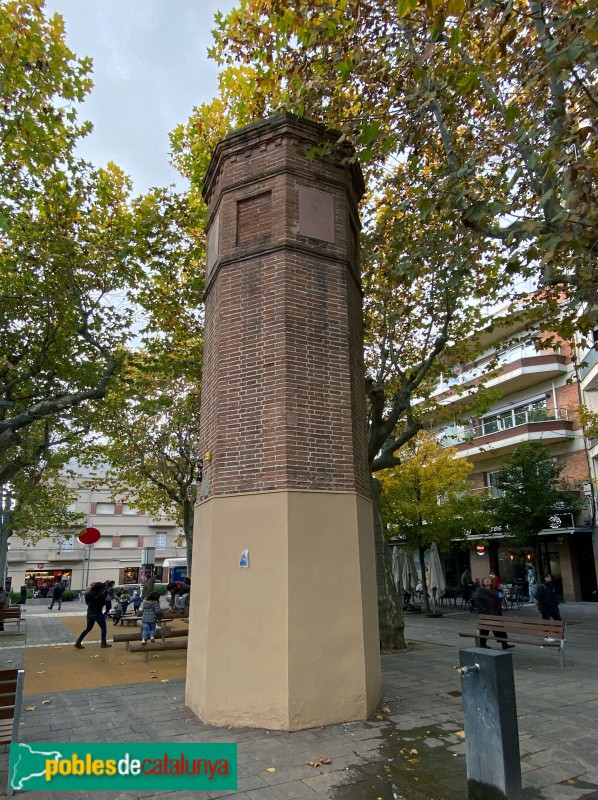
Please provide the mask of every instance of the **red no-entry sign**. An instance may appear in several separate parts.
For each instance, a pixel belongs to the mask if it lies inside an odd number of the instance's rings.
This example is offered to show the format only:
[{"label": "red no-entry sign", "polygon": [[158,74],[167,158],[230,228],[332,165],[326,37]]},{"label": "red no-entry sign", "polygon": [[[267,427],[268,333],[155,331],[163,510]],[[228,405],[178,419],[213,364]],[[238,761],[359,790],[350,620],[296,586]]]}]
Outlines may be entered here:
[{"label": "red no-entry sign", "polygon": [[79,541],[84,544],[89,545],[96,543],[101,537],[101,532],[96,528],[92,527],[88,527],[81,532],[78,536]]}]

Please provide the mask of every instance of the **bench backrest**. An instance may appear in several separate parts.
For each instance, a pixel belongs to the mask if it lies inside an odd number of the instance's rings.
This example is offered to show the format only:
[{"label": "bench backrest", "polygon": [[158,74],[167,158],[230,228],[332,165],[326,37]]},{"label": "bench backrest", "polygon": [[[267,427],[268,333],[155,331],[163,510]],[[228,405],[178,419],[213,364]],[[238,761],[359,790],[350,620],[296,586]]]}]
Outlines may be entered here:
[{"label": "bench backrest", "polygon": [[24,670],[20,669],[0,670],[0,719],[12,719],[14,720],[11,740],[16,742],[20,717],[23,690],[24,680]]},{"label": "bench backrest", "polygon": [[0,609],[0,616],[6,617],[12,617],[19,618],[21,615],[21,605],[16,607],[12,607]]},{"label": "bench backrest", "polygon": [[565,621],[544,620],[488,615],[480,615],[477,619],[477,630],[483,630],[502,631],[535,637],[548,637],[560,639],[564,637]]}]

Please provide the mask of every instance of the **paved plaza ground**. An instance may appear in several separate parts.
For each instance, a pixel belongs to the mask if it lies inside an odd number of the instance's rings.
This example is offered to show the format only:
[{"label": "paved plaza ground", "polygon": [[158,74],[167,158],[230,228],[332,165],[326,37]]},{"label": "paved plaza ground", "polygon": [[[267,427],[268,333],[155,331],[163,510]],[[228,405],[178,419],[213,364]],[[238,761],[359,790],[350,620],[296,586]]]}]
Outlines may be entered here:
[{"label": "paved plaza ground", "polygon": [[[27,637],[0,633],[0,667],[25,665],[39,677],[28,675],[25,704],[19,736],[23,742],[237,742],[239,755],[237,792],[111,792],[67,793],[72,799],[109,800],[148,797],[206,798],[227,797],[242,800],[467,800],[461,697],[461,679],[456,670],[459,649],[472,643],[457,636],[459,631],[473,630],[474,616],[455,607],[444,608],[440,619],[408,613],[405,624],[410,651],[383,656],[383,699],[372,719],[291,733],[261,730],[218,728],[204,725],[184,706],[184,658],[176,651],[162,654],[163,661],[143,665],[142,654],[125,653],[123,644],[101,652],[96,633],[90,634],[84,652],[71,648],[84,613],[83,608],[65,603],[61,612],[50,612],[44,606],[27,605]],[[566,667],[560,668],[557,650],[518,646],[512,651],[525,797],[531,800],[598,800],[598,604],[563,604],[562,615],[567,621]],[[32,791],[23,794],[30,800],[56,800],[65,793]],[[59,660],[63,679],[45,678],[46,667]],[[7,755],[0,755],[0,797],[6,782]],[[109,676],[100,687],[96,672],[86,667],[97,654],[94,667]],[[536,616],[536,608],[527,606],[508,615]],[[306,762],[329,758],[332,763],[313,767]]]}]

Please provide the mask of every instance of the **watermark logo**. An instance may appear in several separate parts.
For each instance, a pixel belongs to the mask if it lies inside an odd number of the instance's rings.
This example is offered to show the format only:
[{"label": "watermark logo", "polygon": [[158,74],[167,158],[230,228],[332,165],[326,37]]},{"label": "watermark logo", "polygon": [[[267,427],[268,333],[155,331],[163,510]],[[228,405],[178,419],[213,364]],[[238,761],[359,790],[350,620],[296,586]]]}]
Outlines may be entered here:
[{"label": "watermark logo", "polygon": [[15,791],[49,790],[54,791],[83,790],[152,790],[157,791],[198,790],[222,791],[237,789],[237,745],[229,743],[182,743],[178,744],[150,743],[105,744],[87,743],[16,743],[10,745],[10,786]]}]

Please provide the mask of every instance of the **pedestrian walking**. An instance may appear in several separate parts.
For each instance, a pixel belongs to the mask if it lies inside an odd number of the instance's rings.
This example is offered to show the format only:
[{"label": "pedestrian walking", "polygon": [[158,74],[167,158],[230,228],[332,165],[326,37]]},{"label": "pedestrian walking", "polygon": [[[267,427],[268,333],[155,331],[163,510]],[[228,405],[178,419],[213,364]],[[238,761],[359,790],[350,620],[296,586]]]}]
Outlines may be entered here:
[{"label": "pedestrian walking", "polygon": [[[476,606],[479,614],[483,615],[502,616],[501,600],[499,594],[495,581],[495,576],[487,576],[482,579],[481,585],[476,591],[475,596]],[[507,643],[507,634],[503,631],[492,631],[495,638],[501,641],[502,649],[511,649],[515,646]],[[487,639],[489,630],[480,630],[480,647],[484,648],[488,648]]]},{"label": "pedestrian walking", "polygon": [[160,606],[160,595],[156,592],[152,592],[144,602],[142,612],[142,645],[146,644],[149,637],[151,643],[155,643],[155,635],[158,617],[163,613]]},{"label": "pedestrian walking", "polygon": [[559,602],[556,591],[554,587],[552,575],[548,574],[544,578],[543,582],[538,587],[536,596],[538,607],[543,619],[547,620],[550,619],[561,621],[562,619],[559,609]]},{"label": "pedestrian walking", "polygon": [[[7,610],[10,606],[10,592],[6,590],[4,586],[0,585],[0,610]],[[4,631],[4,623],[0,619],[0,631]]]},{"label": "pedestrian walking", "polygon": [[104,604],[105,610],[105,615],[109,614],[112,608],[112,600],[114,600],[114,591],[115,581],[106,580],[103,585],[104,589],[104,596],[105,600]]},{"label": "pedestrian walking", "polygon": [[101,634],[101,647],[105,648],[113,646],[106,641],[107,635],[106,621],[104,613],[104,608],[106,601],[106,585],[100,582],[95,582],[89,588],[85,594],[85,601],[87,605],[87,627],[79,636],[74,645],[76,649],[83,649],[82,641],[91,630],[96,622],[100,628]]},{"label": "pedestrian walking", "polygon": [[58,583],[53,586],[52,592],[52,597],[51,602],[48,608],[52,610],[56,602],[58,605],[58,610],[61,610],[62,596],[64,592],[64,585]]},{"label": "pedestrian walking", "polygon": [[527,575],[527,579],[529,594],[529,605],[535,605],[536,601],[537,590],[538,588],[536,571],[532,564],[526,564]]},{"label": "pedestrian walking", "polygon": [[133,606],[135,614],[137,615],[141,607],[143,601],[139,590],[135,590],[132,601]]}]

